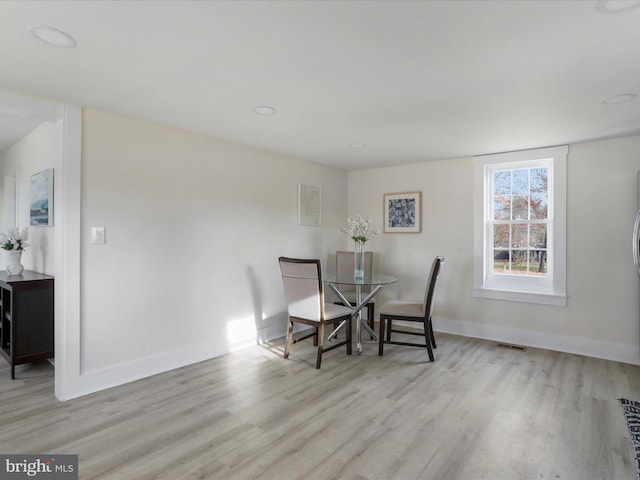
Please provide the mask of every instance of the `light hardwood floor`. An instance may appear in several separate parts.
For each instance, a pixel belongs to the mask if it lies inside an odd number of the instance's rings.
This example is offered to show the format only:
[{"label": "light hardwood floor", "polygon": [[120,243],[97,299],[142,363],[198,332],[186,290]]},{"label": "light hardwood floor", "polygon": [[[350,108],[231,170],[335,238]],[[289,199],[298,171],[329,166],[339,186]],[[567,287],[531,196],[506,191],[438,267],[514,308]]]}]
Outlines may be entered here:
[{"label": "light hardwood floor", "polygon": [[516,480],[520,479],[611,480],[635,479],[632,446],[616,396],[640,399],[640,367],[537,349],[517,350],[500,347],[494,342],[437,334],[436,363],[426,362],[426,351],[400,346],[386,346],[384,357],[378,357],[376,344],[365,342],[363,355],[347,357],[342,349],[325,353],[321,370],[314,369],[315,351],[308,341],[294,345],[289,361],[282,358],[283,342],[266,344],[67,402],[58,402],[54,397],[51,365],[17,366],[17,379],[11,382],[5,361],[0,362],[0,453],[78,453],[80,479],[343,479]]}]

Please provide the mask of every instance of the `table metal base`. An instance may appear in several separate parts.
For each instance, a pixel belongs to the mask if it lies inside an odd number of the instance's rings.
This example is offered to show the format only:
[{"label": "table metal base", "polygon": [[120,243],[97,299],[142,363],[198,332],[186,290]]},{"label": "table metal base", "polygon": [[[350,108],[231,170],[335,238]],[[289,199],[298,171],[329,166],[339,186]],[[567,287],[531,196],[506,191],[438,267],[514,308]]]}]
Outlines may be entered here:
[{"label": "table metal base", "polygon": [[[362,298],[361,285],[356,285],[356,306],[352,306],[351,304],[338,289],[333,283],[329,283],[329,286],[340,299],[345,306],[352,308],[353,312],[352,318],[356,321],[356,352],[359,356],[362,353],[361,326],[364,326],[366,331],[368,331],[374,340],[379,340],[376,334],[362,318],[361,311],[382,287],[381,285],[377,285],[363,300]],[[348,321],[344,321],[327,337],[330,342],[338,332],[340,330],[345,327]]]}]

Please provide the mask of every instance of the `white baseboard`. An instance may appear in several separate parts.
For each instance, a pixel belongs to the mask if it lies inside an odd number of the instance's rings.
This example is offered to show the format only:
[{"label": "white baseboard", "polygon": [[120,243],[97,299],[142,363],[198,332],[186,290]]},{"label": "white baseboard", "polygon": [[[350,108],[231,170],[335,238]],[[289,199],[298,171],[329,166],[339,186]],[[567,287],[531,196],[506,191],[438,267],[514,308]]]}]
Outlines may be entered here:
[{"label": "white baseboard", "polygon": [[[640,365],[640,350],[637,345],[616,344],[608,342],[600,342],[588,339],[556,335],[513,328],[434,318],[434,331],[511,344],[557,351],[587,356],[631,364]],[[226,354],[230,351],[220,351],[212,344],[202,344],[180,350],[149,357],[99,370],[84,372],[79,376],[76,384],[65,392],[65,397],[59,400],[67,400],[124,384]],[[281,325],[264,328],[258,332],[257,341],[264,341],[282,337],[285,333]],[[255,345],[256,341],[248,341],[246,346]]]},{"label": "white baseboard", "polygon": [[226,352],[216,352],[214,345],[203,344],[197,346],[193,346],[182,350],[169,352],[113,366],[105,369],[83,372],[78,378],[74,386],[66,390],[64,398],[59,400],[67,400],[110,388],[148,377],[225,354]]},{"label": "white baseboard", "polygon": [[214,358],[237,350],[255,345],[259,342],[275,339],[286,335],[286,329],[281,325],[272,325],[259,330],[256,334],[256,338],[238,344],[223,351],[219,347],[212,344],[203,344],[157,355],[109,367],[104,369],[82,372],[75,385],[64,392],[64,397],[59,400],[67,400],[128,383],[185,366]]},{"label": "white baseboard", "polygon": [[637,345],[619,344],[583,338],[558,335],[500,326],[479,324],[471,322],[438,319],[434,317],[433,322],[434,331],[482,339],[511,344],[557,351],[581,355],[637,365],[640,365],[640,349]]}]

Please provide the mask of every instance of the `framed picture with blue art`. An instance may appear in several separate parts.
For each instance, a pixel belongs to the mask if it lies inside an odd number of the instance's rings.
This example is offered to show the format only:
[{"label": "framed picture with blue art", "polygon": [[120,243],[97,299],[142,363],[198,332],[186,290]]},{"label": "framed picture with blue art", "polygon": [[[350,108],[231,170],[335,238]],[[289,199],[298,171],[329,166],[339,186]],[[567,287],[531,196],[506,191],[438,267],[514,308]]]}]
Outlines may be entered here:
[{"label": "framed picture with blue art", "polygon": [[421,192],[411,192],[407,193],[398,193],[384,194],[384,233],[416,233],[421,232]]},{"label": "framed picture with blue art", "polygon": [[32,175],[30,179],[30,226],[53,226],[53,168],[49,168]]}]

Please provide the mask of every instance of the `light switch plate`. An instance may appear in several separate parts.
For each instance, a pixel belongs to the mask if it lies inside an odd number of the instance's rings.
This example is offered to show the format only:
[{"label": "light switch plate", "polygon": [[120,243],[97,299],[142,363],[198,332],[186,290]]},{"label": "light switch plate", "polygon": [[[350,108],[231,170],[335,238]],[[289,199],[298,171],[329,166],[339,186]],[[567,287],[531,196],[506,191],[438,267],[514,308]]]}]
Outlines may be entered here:
[{"label": "light switch plate", "polygon": [[91,244],[104,244],[106,243],[105,234],[105,227],[92,227],[91,230]]}]

